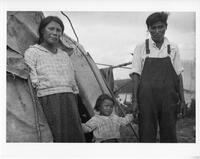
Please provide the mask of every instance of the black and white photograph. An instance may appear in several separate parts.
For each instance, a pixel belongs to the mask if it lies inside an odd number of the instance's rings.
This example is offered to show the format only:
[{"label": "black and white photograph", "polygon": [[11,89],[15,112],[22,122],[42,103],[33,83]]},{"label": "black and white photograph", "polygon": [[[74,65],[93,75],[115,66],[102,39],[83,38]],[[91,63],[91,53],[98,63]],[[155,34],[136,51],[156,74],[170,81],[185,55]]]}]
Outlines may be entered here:
[{"label": "black and white photograph", "polygon": [[[44,158],[38,150],[44,155],[43,147],[47,152],[47,156],[59,158],[63,154],[72,154],[71,158],[85,157],[90,159],[94,154],[104,159],[104,154],[119,154],[123,157],[134,157],[134,150],[137,158],[145,155],[149,158],[154,158],[153,155],[160,155],[164,149],[166,153],[158,158],[171,158],[177,155],[192,158],[200,158],[200,151],[196,151],[199,144],[198,98],[197,57],[199,49],[199,23],[200,11],[191,3],[189,10],[173,7],[173,9],[166,7],[156,7],[152,4],[151,9],[136,9],[137,7],[130,8],[125,4],[128,9],[103,9],[63,9],[63,7],[47,10],[40,7],[36,9],[23,7],[18,9],[12,7],[3,9],[4,27],[4,57],[5,65],[4,69],[5,79],[1,83],[5,89],[2,94],[5,98],[4,103],[3,143],[4,157],[12,158],[19,157],[20,144],[26,150],[24,156],[28,155],[32,145],[37,152],[33,158],[37,156]],[[151,155],[147,156],[146,151]],[[14,150],[9,150],[11,146]],[[194,0],[194,4],[198,3]]]}]

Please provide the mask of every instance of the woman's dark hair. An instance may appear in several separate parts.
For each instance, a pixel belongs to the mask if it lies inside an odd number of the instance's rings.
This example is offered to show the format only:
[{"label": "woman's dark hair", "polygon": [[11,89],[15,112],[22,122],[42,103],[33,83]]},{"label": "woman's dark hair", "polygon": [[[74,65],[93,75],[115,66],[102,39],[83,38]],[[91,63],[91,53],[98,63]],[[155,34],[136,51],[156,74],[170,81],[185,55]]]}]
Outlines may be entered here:
[{"label": "woman's dark hair", "polygon": [[64,25],[61,19],[55,16],[47,16],[46,18],[42,19],[42,21],[40,23],[38,31],[39,33],[39,42],[38,42],[40,45],[43,40],[43,35],[42,31],[50,22],[54,21],[58,23],[61,27],[62,29],[62,34],[64,31]]},{"label": "woman's dark hair", "polygon": [[108,99],[109,100],[113,102],[113,105],[115,103],[113,99],[113,98],[106,94],[101,94],[103,95],[100,95],[97,99],[94,109],[97,111],[99,111],[99,109],[104,100]]},{"label": "woman's dark hair", "polygon": [[154,13],[147,17],[149,18],[146,19],[146,24],[148,29],[150,29],[148,28],[157,22],[163,22],[167,27],[167,22],[169,14],[170,13],[162,12],[156,12]]}]

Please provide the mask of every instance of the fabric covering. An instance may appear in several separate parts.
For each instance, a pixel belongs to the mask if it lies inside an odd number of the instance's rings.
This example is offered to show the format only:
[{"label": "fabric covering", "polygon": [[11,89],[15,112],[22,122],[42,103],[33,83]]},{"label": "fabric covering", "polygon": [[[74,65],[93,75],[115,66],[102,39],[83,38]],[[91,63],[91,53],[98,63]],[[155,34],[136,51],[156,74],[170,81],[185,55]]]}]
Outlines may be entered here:
[{"label": "fabric covering", "polygon": [[[41,111],[38,115],[40,120],[38,122],[35,117],[36,115],[34,111],[33,103],[31,99],[30,92],[27,85],[27,79],[29,75],[29,68],[24,64],[24,60],[23,58],[25,50],[31,45],[37,44],[38,38],[38,27],[41,20],[44,16],[42,12],[7,12],[7,74],[13,78],[11,81],[7,76],[7,142],[38,142],[38,133],[41,133],[41,142],[47,142],[52,141],[51,133],[45,118],[40,106],[38,106]],[[96,100],[100,94],[105,93],[110,93],[106,86],[98,68],[88,53],[84,49],[81,45],[66,35],[61,37],[59,47],[68,53],[74,65],[76,76],[76,78],[80,93],[80,96],[90,116],[94,115],[93,107],[94,107]],[[16,87],[20,87],[20,91],[16,91]],[[35,127],[39,124],[40,131]],[[26,101],[28,102],[24,105],[22,101]],[[22,92],[22,95],[19,96],[18,92]],[[27,123],[28,120],[31,123]]]},{"label": "fabric covering", "polygon": [[109,86],[112,91],[114,90],[114,83],[113,68],[111,67],[107,67],[109,68],[104,68],[100,69],[100,71],[103,77]]},{"label": "fabric covering", "polygon": [[27,79],[29,74],[29,69],[25,63],[24,60],[23,56],[14,51],[9,48],[7,48],[7,70],[8,72],[12,72],[12,74],[16,75],[24,79]]},{"label": "fabric covering", "polygon": [[37,43],[39,37],[37,32],[41,19],[44,18],[42,12],[7,12],[7,46],[14,50],[22,55],[23,55],[24,52],[29,46],[30,45]]},{"label": "fabric covering", "polygon": [[[16,76],[11,75],[13,74],[8,74],[7,77],[7,134],[6,132],[7,138],[7,142],[39,142],[39,139],[42,142],[49,142],[53,141],[51,133],[48,126],[42,110],[41,107],[37,107],[37,111],[38,119],[36,119],[36,115],[34,112],[34,108],[31,96],[29,92],[29,88],[26,80],[24,80]],[[40,128],[41,135],[41,139],[40,139],[39,138],[38,132],[36,128],[36,122],[39,124]]]}]

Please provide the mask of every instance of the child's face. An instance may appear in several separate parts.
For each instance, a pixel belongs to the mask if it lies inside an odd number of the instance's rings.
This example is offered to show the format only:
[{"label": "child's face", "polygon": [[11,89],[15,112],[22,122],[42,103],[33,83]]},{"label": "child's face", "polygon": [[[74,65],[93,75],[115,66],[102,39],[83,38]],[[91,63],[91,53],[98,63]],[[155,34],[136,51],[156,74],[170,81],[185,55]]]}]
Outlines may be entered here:
[{"label": "child's face", "polygon": [[106,116],[112,115],[111,114],[113,110],[113,102],[111,100],[107,99],[105,99],[102,103],[99,110],[100,110],[100,114]]}]

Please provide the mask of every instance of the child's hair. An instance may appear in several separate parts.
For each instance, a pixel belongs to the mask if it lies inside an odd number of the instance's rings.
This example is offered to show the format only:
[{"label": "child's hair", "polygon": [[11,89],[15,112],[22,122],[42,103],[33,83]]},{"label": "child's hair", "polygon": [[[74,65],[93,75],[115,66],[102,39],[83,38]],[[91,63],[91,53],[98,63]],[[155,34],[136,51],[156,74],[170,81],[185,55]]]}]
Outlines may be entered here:
[{"label": "child's hair", "polygon": [[97,99],[94,109],[97,111],[99,111],[99,109],[104,100],[107,99],[113,102],[113,105],[115,103],[113,99],[113,98],[106,94],[101,94],[103,95],[100,95]]}]

